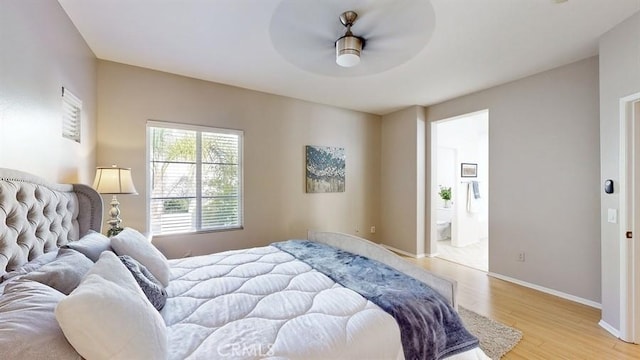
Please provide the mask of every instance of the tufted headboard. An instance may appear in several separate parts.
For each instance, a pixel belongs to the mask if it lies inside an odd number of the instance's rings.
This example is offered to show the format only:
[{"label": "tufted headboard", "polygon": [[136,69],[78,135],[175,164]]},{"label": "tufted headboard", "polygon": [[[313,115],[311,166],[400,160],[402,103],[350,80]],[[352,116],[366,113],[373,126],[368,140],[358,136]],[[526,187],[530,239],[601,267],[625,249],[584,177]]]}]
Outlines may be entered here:
[{"label": "tufted headboard", "polygon": [[87,185],[75,184],[54,184],[36,176],[20,171],[0,168],[0,276],[20,266],[45,252],[51,251],[71,241],[77,240],[90,230],[101,231],[102,223],[102,198],[96,191]]}]

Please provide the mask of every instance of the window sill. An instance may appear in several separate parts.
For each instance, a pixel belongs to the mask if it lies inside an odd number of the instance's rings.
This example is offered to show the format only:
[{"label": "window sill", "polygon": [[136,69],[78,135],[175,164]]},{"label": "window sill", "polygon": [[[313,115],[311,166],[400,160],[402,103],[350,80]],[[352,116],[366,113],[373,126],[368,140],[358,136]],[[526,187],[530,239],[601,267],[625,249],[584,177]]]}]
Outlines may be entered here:
[{"label": "window sill", "polygon": [[166,239],[174,237],[178,237],[192,235],[197,235],[215,233],[228,232],[233,231],[244,230],[243,226],[238,227],[219,229],[211,229],[201,230],[190,232],[173,233],[163,234],[154,234],[150,232],[148,234],[148,238],[159,239]]}]

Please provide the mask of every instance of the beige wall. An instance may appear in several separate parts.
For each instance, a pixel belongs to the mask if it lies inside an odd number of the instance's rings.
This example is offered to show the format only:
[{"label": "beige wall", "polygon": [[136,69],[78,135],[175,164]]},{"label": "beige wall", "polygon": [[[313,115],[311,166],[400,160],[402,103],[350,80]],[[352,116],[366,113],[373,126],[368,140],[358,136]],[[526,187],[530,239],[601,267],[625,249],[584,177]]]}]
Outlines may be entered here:
[{"label": "beige wall", "polygon": [[412,255],[424,255],[425,226],[423,221],[425,214],[425,156],[426,158],[425,139],[424,107],[413,106],[387,115],[382,118],[382,147],[381,164],[382,170],[380,179],[381,189],[380,197],[381,201],[380,214],[381,223],[380,232],[380,240],[383,244]]},{"label": "beige wall", "polygon": [[[427,108],[428,120],[435,121],[485,109],[489,109],[489,226],[490,272],[499,274],[582,298],[596,303],[600,303],[600,194],[598,75],[598,57],[588,59]],[[526,262],[516,262],[517,254],[522,251],[526,253]]]},{"label": "beige wall", "polygon": [[[0,5],[0,167],[11,168],[29,172],[43,177],[51,181],[91,183],[95,172],[96,59],[57,1],[21,0],[1,0]],[[82,129],[82,144],[61,137],[62,121],[61,90],[63,86],[83,100]]]},{"label": "beige wall", "polygon": [[[637,13],[601,37],[600,44],[600,100],[601,184],[606,179],[614,179],[616,187],[620,181],[619,170],[620,122],[619,102],[621,98],[640,92],[640,13]],[[600,209],[602,234],[602,319],[609,325],[616,329],[620,329],[620,243],[621,235],[618,230],[618,225],[607,222],[607,208],[619,209],[619,198],[617,191],[613,194],[605,194],[601,192],[601,199],[602,205]]]},{"label": "beige wall", "polygon": [[[358,235],[375,240],[377,235],[368,233],[371,225],[378,225],[380,157],[380,117],[223,85],[100,60],[98,68],[98,165],[116,164],[132,168],[134,180],[139,196],[125,195],[119,197],[124,225],[146,230],[145,185],[145,124],[148,119],[230,128],[244,130],[245,230],[172,237],[155,238],[154,242],[169,256],[181,256],[188,253],[196,254],[261,245],[280,240],[305,237],[308,228],[353,233],[359,228]],[[346,189],[345,193],[305,194],[305,145],[340,146],[346,150]]]}]

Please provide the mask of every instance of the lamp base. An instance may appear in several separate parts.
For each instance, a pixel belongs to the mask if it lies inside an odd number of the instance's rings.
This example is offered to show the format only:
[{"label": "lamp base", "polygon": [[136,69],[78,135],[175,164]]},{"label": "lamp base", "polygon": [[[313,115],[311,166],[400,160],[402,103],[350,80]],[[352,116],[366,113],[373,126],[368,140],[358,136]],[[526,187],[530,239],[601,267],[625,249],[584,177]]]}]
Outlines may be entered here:
[{"label": "lamp base", "polygon": [[119,216],[120,215],[119,202],[116,197],[116,195],[113,195],[113,198],[110,204],[111,208],[109,212],[111,218],[107,222],[110,226],[110,227],[107,233],[108,237],[114,236],[121,232],[123,228],[119,226],[122,221]]},{"label": "lamp base", "polygon": [[120,233],[123,230],[125,230],[121,227],[111,227],[107,232],[107,237],[111,237],[116,235]]}]

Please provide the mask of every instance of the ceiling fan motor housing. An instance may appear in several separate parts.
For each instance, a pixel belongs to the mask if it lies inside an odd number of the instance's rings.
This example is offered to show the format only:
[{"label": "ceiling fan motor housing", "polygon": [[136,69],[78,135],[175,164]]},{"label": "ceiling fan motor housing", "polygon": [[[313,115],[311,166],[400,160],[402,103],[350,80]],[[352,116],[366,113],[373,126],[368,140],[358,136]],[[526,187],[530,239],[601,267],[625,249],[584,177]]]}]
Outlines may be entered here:
[{"label": "ceiling fan motor housing", "polygon": [[351,67],[357,65],[360,61],[361,51],[364,45],[364,40],[361,38],[353,35],[351,31],[351,27],[355,21],[358,15],[353,11],[346,11],[340,15],[340,21],[347,29],[345,35],[340,38],[335,42],[336,52],[336,63],[341,66],[346,67]]},{"label": "ceiling fan motor housing", "polygon": [[360,38],[352,35],[346,35],[336,40],[336,57],[338,64],[345,67],[349,67],[354,66],[358,64],[360,60],[360,55],[362,47],[363,42]]}]

